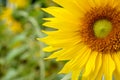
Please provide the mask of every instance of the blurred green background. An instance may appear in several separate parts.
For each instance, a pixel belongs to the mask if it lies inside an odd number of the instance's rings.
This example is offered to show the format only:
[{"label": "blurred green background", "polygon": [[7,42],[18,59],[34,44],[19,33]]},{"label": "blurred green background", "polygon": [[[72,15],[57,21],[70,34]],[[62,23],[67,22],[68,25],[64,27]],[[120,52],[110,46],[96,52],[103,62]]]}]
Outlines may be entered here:
[{"label": "blurred green background", "polygon": [[43,18],[52,16],[42,11],[41,8],[44,8],[50,6],[58,6],[50,0],[0,0],[0,80],[61,80],[64,75],[59,75],[57,74],[63,66],[64,62],[60,62],[58,63],[54,60],[45,60],[43,59],[51,54],[52,53],[46,53],[42,51],[42,48],[46,46],[45,44],[36,40],[36,38],[38,38],[46,36],[46,35],[41,32],[41,30],[51,30],[51,29],[41,25],[45,22],[41,19]]}]

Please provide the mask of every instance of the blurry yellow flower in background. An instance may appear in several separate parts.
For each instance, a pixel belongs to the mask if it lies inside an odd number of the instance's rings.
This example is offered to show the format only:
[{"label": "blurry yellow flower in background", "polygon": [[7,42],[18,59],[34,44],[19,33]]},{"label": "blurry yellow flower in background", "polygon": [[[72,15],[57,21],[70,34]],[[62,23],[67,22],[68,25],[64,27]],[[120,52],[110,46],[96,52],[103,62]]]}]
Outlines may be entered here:
[{"label": "blurry yellow flower in background", "polygon": [[3,13],[2,11],[1,19],[5,21],[6,26],[8,26],[12,31],[16,33],[17,32],[21,32],[22,30],[21,23],[15,20],[13,16],[13,10],[11,8],[8,8],[4,9]]},{"label": "blurry yellow flower in background", "polygon": [[19,8],[25,8],[28,4],[28,0],[9,0],[9,3],[14,5]]},{"label": "blurry yellow flower in background", "polygon": [[53,18],[46,18],[45,20],[49,21],[45,23],[44,22],[44,26],[48,26],[52,28],[58,29],[59,30],[51,31],[44,31],[44,32],[49,35],[41,40],[49,45],[48,47],[43,50],[46,51],[50,52],[56,50],[58,50],[47,59],[55,58],[58,60],[56,61],[68,60],[68,61],[64,67],[60,72],[61,73],[66,73],[64,74],[72,73],[72,80],[78,80],[81,73],[82,75],[82,79],[85,80],[102,80],[103,77],[106,80],[112,80],[113,76],[116,80],[120,80],[120,29],[120,1],[118,0],[110,0],[112,1],[107,0],[101,1],[103,0],[55,0],[53,1],[61,5],[63,7],[51,7],[44,9],[43,10],[53,15],[55,17]]}]

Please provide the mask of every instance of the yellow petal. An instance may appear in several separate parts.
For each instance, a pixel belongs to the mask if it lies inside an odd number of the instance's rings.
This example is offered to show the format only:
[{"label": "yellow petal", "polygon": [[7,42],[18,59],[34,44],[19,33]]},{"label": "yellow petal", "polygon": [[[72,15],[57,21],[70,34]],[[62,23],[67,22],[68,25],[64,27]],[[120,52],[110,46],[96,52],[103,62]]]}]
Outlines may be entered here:
[{"label": "yellow petal", "polygon": [[84,77],[88,77],[88,76],[92,71],[93,73],[93,71],[95,67],[95,63],[98,52],[92,52],[88,61],[86,64],[85,71],[83,74]]},{"label": "yellow petal", "polygon": [[78,69],[77,71],[73,71],[72,74],[72,80],[78,80],[79,79],[80,71]]},{"label": "yellow petal", "polygon": [[117,71],[117,69],[114,73],[114,76],[115,80],[120,80],[120,75]]},{"label": "yellow petal", "polygon": [[[71,62],[72,66],[71,66],[73,70],[77,70],[75,69],[80,70],[81,70],[88,60],[89,57],[91,53],[91,49],[84,47],[86,48],[81,49],[81,50],[76,58]],[[78,67],[78,65],[79,65],[79,66]]]},{"label": "yellow petal", "polygon": [[84,14],[88,11],[89,11],[91,7],[90,8],[89,1],[90,0],[81,0],[83,1],[77,0],[73,0],[74,4],[75,2],[76,4]]},{"label": "yellow petal", "polygon": [[[70,12],[71,12],[75,15],[74,16],[78,15],[76,16],[79,18],[83,16],[83,14],[81,10],[74,1],[75,0],[65,0],[67,1],[61,0],[55,0],[53,1],[59,4]],[[68,6],[68,4],[69,4],[69,5]]]},{"label": "yellow petal", "polygon": [[[75,57],[69,61],[68,61],[64,67],[60,72],[61,73],[69,73],[70,71],[74,71],[78,70],[76,71],[80,70],[78,71],[82,70],[83,67],[87,61],[89,56],[91,52],[91,50],[86,48],[87,47],[84,47],[78,52],[74,54],[79,55]],[[78,65],[79,65],[79,66],[78,67]]]},{"label": "yellow petal", "polygon": [[105,79],[106,80],[112,80],[114,69],[115,71],[115,64],[112,58],[111,57],[110,53],[105,53],[107,54],[103,54],[103,62],[104,60],[103,64],[103,68]]},{"label": "yellow petal", "polygon": [[60,49],[52,46],[47,46],[49,47],[46,47],[42,50],[46,52],[50,52]]},{"label": "yellow petal", "polygon": [[60,51],[55,52],[47,58],[45,59],[49,59],[56,58],[64,52],[64,48],[63,50],[58,50]]},{"label": "yellow petal", "polygon": [[[83,48],[83,44],[81,43],[80,43],[76,45],[71,48],[70,46],[70,48],[65,50],[62,54],[58,56],[57,61],[62,60],[69,60],[74,58],[80,54],[81,50],[79,50]],[[78,47],[79,47],[79,48],[78,49]],[[76,54],[76,52],[77,52],[77,53]],[[72,55],[72,56],[71,57],[71,55]]]},{"label": "yellow petal", "polygon": [[50,36],[40,39],[40,41],[47,43],[47,44],[55,47],[60,48],[71,46],[75,45],[81,42],[81,40],[80,39],[76,37],[77,38],[74,37],[70,39],[71,38],[65,39],[64,38],[58,39],[54,39],[54,37],[51,37]]},{"label": "yellow petal", "polygon": [[[102,80],[103,74],[103,67],[102,65],[95,79],[96,80]],[[103,61],[102,60],[102,62],[103,62]]]},{"label": "yellow petal", "polygon": [[[105,6],[109,3],[111,2],[108,0],[103,0],[105,1],[99,0],[94,0],[96,4],[96,6],[102,6],[100,5]],[[108,3],[108,1],[109,1],[109,2]]]},{"label": "yellow petal", "polygon": [[[56,30],[58,31],[41,31],[48,35],[52,38],[55,39],[59,39],[63,38],[64,39],[69,39],[67,38],[71,39],[75,39],[82,40],[79,38],[82,38],[78,35],[81,33],[77,32],[65,31],[66,32],[62,31],[59,30],[60,31]],[[44,39],[44,38],[43,37],[43,39]],[[39,40],[40,40],[40,39],[39,38]]]},{"label": "yellow petal", "polygon": [[[98,74],[100,70],[102,63],[102,54],[100,53],[98,53],[96,60],[94,72],[92,74],[91,72],[90,78],[94,80],[95,80],[95,79],[97,80],[99,79],[97,79],[95,78],[97,77]],[[102,77],[102,76],[101,75],[101,77]]]},{"label": "yellow petal", "polygon": [[80,21],[75,23],[79,23],[78,24],[67,22],[61,21],[57,22],[53,21],[51,22],[47,22],[43,24],[45,26],[57,29],[64,31],[72,31],[73,32],[78,31],[82,28],[80,28],[80,23],[79,25]]},{"label": "yellow petal", "polygon": [[[48,7],[48,8],[43,8],[42,10],[44,10],[45,12],[47,12],[55,17],[61,19],[61,20],[76,20],[77,21],[78,20],[78,16],[76,15],[71,14],[70,12],[63,8],[60,8],[60,7]],[[64,16],[66,16],[68,18],[64,19]],[[77,16],[76,18],[75,16]],[[65,15],[63,16],[63,15]],[[77,20],[76,20],[77,19]]]},{"label": "yellow petal", "polygon": [[115,54],[113,54],[113,58],[116,65],[116,69],[119,74],[120,74],[120,59],[118,55],[117,57],[117,53]]}]

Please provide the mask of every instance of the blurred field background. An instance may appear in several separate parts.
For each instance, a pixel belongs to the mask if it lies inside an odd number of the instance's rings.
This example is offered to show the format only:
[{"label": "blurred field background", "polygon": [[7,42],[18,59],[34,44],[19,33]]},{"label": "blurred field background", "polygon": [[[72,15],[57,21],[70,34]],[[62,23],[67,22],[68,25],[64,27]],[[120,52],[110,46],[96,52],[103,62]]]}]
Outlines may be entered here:
[{"label": "blurred field background", "polygon": [[42,59],[44,58],[51,54],[52,53],[46,53],[42,51],[42,48],[46,46],[45,44],[40,42],[35,39],[38,38],[47,36],[40,31],[45,29],[47,30],[51,30],[51,29],[41,25],[44,23],[43,18],[52,16],[42,11],[41,8],[44,8],[50,6],[54,6],[52,5],[58,6],[50,0],[0,0],[0,80],[61,80],[64,75],[59,75],[57,74],[63,66],[64,62],[55,63],[57,62],[54,60],[46,60]]}]

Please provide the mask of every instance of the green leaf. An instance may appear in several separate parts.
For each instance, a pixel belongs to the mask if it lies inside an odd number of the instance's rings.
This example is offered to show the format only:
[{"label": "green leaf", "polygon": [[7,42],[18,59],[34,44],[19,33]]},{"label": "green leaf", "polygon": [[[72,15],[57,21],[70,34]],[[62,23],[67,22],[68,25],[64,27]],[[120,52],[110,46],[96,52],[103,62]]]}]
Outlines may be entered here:
[{"label": "green leaf", "polygon": [[10,68],[6,75],[1,79],[3,80],[13,80],[11,79],[17,75],[17,71],[16,70],[11,68],[11,70]]},{"label": "green leaf", "polygon": [[28,47],[27,45],[23,45],[21,46],[16,48],[12,50],[8,53],[6,54],[8,54],[6,58],[6,59],[8,62],[15,58],[17,56],[24,52]]}]

